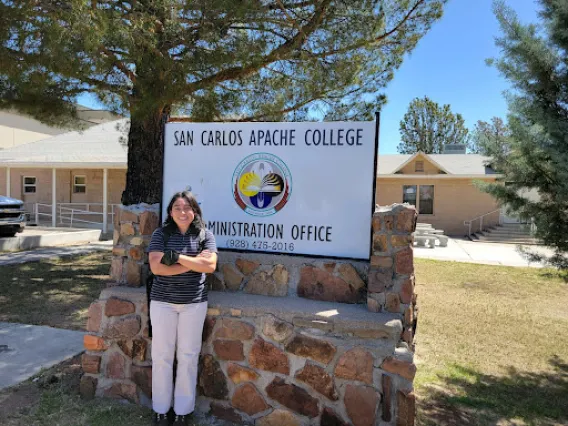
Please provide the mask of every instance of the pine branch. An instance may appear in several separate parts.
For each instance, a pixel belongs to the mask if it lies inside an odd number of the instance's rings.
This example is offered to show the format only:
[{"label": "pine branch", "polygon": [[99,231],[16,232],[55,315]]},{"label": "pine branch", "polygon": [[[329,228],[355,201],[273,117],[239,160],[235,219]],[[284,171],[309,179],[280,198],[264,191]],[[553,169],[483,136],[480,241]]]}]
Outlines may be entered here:
[{"label": "pine branch", "polygon": [[[312,54],[312,57],[317,58],[322,58],[334,55],[347,53],[361,48],[375,45],[380,43],[402,29],[402,28],[420,5],[424,3],[427,0],[418,0],[414,6],[408,11],[400,22],[393,28],[377,37],[373,41],[364,40],[341,49],[337,49],[317,54]],[[385,43],[396,45],[397,43],[394,42],[390,43]]]},{"label": "pine branch", "polygon": [[100,46],[99,51],[111,59],[114,67],[118,68],[134,85],[136,82],[136,75],[130,70],[126,66],[123,62],[118,59],[116,55],[104,46]]},{"label": "pine branch", "polygon": [[213,85],[224,81],[244,78],[253,74],[273,62],[277,60],[283,59],[302,46],[310,35],[317,29],[324,17],[331,0],[324,0],[320,5],[308,23],[302,27],[302,31],[297,33],[293,38],[276,48],[265,57],[263,61],[243,67],[235,67],[223,70],[213,75],[192,83],[188,87],[187,93],[190,94],[201,88]]},{"label": "pine branch", "polygon": [[255,121],[259,121],[265,118],[273,116],[275,114],[285,114],[297,110],[306,105],[317,100],[321,99],[321,95],[316,97],[313,97],[309,99],[304,100],[290,107],[269,113],[264,113],[241,118],[233,120],[223,120],[225,121],[240,122]]}]

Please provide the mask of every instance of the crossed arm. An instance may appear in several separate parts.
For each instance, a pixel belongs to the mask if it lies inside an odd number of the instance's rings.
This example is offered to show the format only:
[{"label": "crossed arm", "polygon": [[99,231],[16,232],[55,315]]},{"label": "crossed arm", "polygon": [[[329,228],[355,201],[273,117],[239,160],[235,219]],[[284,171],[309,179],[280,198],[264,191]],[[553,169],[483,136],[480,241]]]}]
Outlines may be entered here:
[{"label": "crossed arm", "polygon": [[162,252],[149,252],[149,262],[151,271],[156,275],[168,276],[177,275],[190,271],[205,273],[211,273],[215,271],[217,260],[217,254],[205,249],[195,257],[180,254],[178,262],[170,266],[160,263],[164,253]]}]

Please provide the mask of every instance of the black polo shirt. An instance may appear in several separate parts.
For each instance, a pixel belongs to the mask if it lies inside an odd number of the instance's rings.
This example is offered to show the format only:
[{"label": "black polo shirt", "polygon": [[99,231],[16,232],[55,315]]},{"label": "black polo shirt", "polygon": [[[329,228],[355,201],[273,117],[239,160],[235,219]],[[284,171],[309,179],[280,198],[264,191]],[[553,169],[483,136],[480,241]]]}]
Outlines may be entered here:
[{"label": "black polo shirt", "polygon": [[[204,273],[190,271],[182,274],[170,276],[164,276],[156,275],[154,279],[150,296],[152,300],[176,304],[186,304],[197,303],[207,301],[206,274]],[[210,230],[205,231],[205,240],[200,245],[198,233],[191,229],[183,235],[178,229],[168,238],[167,247],[164,247],[164,233],[161,227],[155,230],[152,236],[148,250],[150,252],[163,252],[167,249],[175,250],[181,254],[191,256],[195,256],[204,250],[208,250],[212,252],[217,252],[216,242],[214,236]]]}]

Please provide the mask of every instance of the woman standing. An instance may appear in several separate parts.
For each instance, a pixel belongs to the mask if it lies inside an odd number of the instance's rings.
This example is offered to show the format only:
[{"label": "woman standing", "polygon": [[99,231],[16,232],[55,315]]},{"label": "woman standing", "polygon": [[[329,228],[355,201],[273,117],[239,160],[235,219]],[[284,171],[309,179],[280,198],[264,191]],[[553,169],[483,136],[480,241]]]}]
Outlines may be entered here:
[{"label": "woman standing", "polygon": [[[201,345],[202,331],[207,309],[206,273],[214,272],[217,260],[217,250],[214,236],[205,226],[200,208],[194,196],[189,192],[178,192],[172,198],[167,208],[167,217],[162,228],[155,229],[149,247],[149,266],[155,276],[150,296],[150,315],[153,333],[152,346],[152,375],[153,425],[169,426],[167,414],[170,409],[173,393],[175,417],[174,426],[189,425],[189,415],[194,411],[198,362]],[[177,355],[177,371],[174,391],[173,386],[173,367],[174,355]]]}]

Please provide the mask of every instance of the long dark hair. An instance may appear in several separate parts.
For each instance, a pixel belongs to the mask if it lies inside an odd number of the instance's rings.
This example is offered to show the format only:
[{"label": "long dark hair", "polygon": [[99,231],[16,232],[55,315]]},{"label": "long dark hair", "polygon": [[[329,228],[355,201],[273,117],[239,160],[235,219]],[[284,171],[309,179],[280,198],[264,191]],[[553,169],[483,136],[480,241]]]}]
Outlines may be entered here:
[{"label": "long dark hair", "polygon": [[167,209],[167,216],[164,222],[164,226],[172,227],[177,229],[177,226],[173,219],[171,215],[173,205],[178,199],[183,198],[189,205],[193,211],[194,215],[194,219],[190,226],[190,231],[199,233],[200,231],[205,229],[205,225],[202,216],[202,212],[200,207],[194,195],[189,191],[184,191],[182,192],[178,192],[174,194],[169,203]]}]

